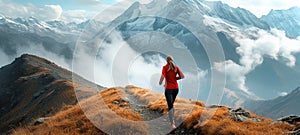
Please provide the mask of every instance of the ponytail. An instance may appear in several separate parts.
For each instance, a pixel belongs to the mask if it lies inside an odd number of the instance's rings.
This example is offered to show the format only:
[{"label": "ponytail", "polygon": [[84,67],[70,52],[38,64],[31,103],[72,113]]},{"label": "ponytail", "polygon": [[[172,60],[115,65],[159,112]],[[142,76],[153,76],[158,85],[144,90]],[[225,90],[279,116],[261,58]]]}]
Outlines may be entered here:
[{"label": "ponytail", "polygon": [[166,71],[175,70],[173,71],[177,72],[177,70],[176,66],[173,61],[173,58],[170,56],[169,55],[166,59],[169,66],[168,70]]}]

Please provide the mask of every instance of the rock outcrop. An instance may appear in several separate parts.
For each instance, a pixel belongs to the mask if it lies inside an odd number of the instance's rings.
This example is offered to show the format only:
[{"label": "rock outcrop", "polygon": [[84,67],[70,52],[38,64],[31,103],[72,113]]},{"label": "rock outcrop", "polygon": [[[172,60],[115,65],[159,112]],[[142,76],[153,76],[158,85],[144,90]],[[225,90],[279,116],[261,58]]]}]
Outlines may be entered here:
[{"label": "rock outcrop", "polygon": [[236,108],[238,109],[230,109],[229,112],[231,115],[231,119],[236,121],[240,121],[243,122],[249,120],[256,122],[261,122],[262,120],[257,118],[253,118],[249,115],[251,114],[245,110],[241,108]]}]

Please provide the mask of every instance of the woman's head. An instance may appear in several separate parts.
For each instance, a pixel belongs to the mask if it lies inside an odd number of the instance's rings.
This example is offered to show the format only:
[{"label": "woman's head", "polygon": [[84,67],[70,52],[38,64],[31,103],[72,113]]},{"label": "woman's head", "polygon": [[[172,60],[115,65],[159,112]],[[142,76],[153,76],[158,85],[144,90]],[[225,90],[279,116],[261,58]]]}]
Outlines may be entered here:
[{"label": "woman's head", "polygon": [[166,60],[168,64],[169,63],[170,65],[170,62],[173,62],[173,57],[171,56],[167,56]]},{"label": "woman's head", "polygon": [[173,61],[173,57],[171,56],[167,56],[166,60],[169,66],[168,71],[173,70],[176,72],[177,70],[175,65]]}]

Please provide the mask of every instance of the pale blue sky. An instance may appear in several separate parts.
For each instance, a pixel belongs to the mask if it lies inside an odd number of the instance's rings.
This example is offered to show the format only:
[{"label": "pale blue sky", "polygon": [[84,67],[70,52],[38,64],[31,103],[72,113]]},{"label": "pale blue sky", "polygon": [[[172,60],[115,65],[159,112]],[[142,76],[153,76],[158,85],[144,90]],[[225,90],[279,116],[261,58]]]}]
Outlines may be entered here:
[{"label": "pale blue sky", "polygon": [[51,5],[59,5],[65,10],[80,10],[78,9],[90,11],[96,10],[93,8],[92,7],[96,5],[105,4],[110,5],[116,3],[116,0],[12,0],[15,2],[19,3],[26,4],[30,3],[38,6]]},{"label": "pale blue sky", "polygon": [[[300,6],[300,1],[298,0],[253,0],[249,1],[245,0],[207,0],[210,1],[221,1],[233,7],[240,7],[245,8],[249,10],[259,17],[264,14],[266,14],[272,9],[287,9],[293,6]],[[99,10],[96,7],[100,5],[110,5],[122,0],[13,0],[14,2],[21,3],[25,4],[30,3],[34,4],[38,6],[49,5],[59,5],[65,10],[76,10],[80,9],[81,10],[91,11],[95,11]]]},{"label": "pale blue sky", "polygon": [[40,20],[47,21],[56,20],[60,20],[68,22],[77,22],[79,23],[85,21],[94,17],[98,13],[99,13],[108,7],[118,2],[115,0],[0,0],[0,14],[5,16],[14,18],[19,17],[23,17],[27,18],[30,17],[34,17]]},{"label": "pale blue sky", "polygon": [[[93,17],[105,9],[119,2],[127,3],[121,7],[122,9],[126,9],[133,1],[139,1],[142,3],[147,3],[152,0],[0,0],[0,14],[10,17],[34,17],[44,21],[55,20],[62,20],[68,22],[82,22]],[[243,0],[221,0],[222,2],[227,4],[233,7],[241,7],[246,9],[252,12],[258,17],[266,14],[272,9],[287,9],[294,6],[300,6],[300,0],[294,1],[296,0],[253,0],[249,1]],[[109,16],[114,16],[114,14],[121,11],[115,11]],[[210,1],[218,1],[216,0],[207,0]],[[120,6],[119,4],[119,10]]]}]

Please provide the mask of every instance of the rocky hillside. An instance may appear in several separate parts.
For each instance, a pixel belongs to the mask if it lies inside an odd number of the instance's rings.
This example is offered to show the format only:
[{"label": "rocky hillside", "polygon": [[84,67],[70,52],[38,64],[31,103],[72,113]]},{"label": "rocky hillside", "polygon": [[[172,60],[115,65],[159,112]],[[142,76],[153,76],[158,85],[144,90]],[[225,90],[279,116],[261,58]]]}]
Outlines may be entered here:
[{"label": "rocky hillside", "polygon": [[206,134],[210,135],[217,134],[254,134],[256,135],[268,133],[273,134],[286,134],[297,128],[289,123],[273,121],[271,119],[263,118],[241,108],[235,109],[223,106],[219,106],[215,105],[211,106],[207,106],[203,103],[199,101],[191,101],[180,98],[177,98],[175,102],[175,116],[177,128],[172,131],[170,131],[167,114],[167,106],[165,100],[164,95],[153,91],[132,86],[128,86],[124,88],[120,87],[111,88],[102,90],[94,96],[76,105],[67,108],[39,125],[16,129],[13,134],[71,134],[127,134],[177,134]]},{"label": "rocky hillside", "polygon": [[69,71],[60,67],[53,63],[45,59],[41,58],[31,55],[25,54],[18,58],[12,63],[0,69],[0,108],[0,133],[8,133],[11,129],[20,125],[29,125],[33,123],[37,118],[51,116],[55,114],[59,111],[65,106],[70,105],[74,105],[78,102],[74,91],[74,85],[80,85],[87,88],[88,86],[82,84],[89,84],[89,82],[78,76],[74,75],[76,81],[72,81],[72,73]]},{"label": "rocky hillside", "polygon": [[300,108],[297,106],[300,101],[299,97],[300,95],[300,87],[298,87],[286,96],[281,96],[277,98],[271,100],[255,101],[249,101],[249,102],[245,104],[245,107],[251,110],[257,114],[261,115],[265,117],[274,118],[272,119],[277,119],[284,116],[291,115],[300,115]]}]

